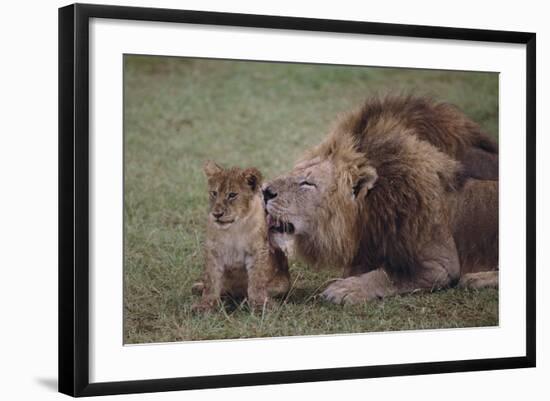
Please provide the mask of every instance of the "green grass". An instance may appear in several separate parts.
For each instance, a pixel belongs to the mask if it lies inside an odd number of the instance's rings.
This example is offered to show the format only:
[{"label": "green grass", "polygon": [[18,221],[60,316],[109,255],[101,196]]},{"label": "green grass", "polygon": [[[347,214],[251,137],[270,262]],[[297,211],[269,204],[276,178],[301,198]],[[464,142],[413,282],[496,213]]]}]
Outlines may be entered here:
[{"label": "green grass", "polygon": [[196,298],[191,293],[191,286],[199,277],[202,267],[201,245],[204,237],[207,196],[202,164],[205,159],[214,159],[223,165],[256,166],[269,178],[286,171],[305,149],[321,140],[337,114],[356,106],[367,96],[389,92],[427,95],[456,104],[491,134],[498,137],[498,74],[482,73],[264,63],[135,56],[125,56],[124,96],[125,193],[124,284],[124,343],[141,343],[209,339],[320,334],[456,327],[489,326],[498,324],[498,290],[468,291],[455,290],[407,295],[353,307],[342,307],[321,302],[316,296],[328,281],[341,273],[338,269],[315,270],[298,263],[292,263],[293,291],[279,307],[263,314],[240,307],[231,312],[223,310],[204,316],[193,316],[189,310]]}]

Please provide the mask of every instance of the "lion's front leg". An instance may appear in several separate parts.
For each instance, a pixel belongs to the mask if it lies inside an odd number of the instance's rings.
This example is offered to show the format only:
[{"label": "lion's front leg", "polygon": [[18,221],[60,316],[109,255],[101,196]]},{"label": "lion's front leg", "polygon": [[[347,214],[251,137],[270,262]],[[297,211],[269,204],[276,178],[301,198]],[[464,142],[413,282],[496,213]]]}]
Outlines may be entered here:
[{"label": "lion's front leg", "polygon": [[410,277],[388,274],[384,267],[360,275],[348,277],[330,284],[321,296],[330,301],[336,303],[356,304],[399,294],[408,293],[418,289],[425,290],[432,290],[446,288],[458,280],[460,273],[460,266],[454,240],[449,235],[445,240],[426,246],[418,266],[414,266]]}]

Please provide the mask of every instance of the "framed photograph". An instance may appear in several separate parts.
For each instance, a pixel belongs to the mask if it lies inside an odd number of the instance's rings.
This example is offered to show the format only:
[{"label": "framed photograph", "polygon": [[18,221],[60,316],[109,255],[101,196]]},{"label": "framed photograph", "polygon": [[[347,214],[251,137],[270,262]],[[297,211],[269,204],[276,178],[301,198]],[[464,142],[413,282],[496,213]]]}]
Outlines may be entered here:
[{"label": "framed photograph", "polygon": [[59,391],[74,396],[83,396],[534,367],[535,358],[535,33],[194,11],[76,4],[59,9]]}]

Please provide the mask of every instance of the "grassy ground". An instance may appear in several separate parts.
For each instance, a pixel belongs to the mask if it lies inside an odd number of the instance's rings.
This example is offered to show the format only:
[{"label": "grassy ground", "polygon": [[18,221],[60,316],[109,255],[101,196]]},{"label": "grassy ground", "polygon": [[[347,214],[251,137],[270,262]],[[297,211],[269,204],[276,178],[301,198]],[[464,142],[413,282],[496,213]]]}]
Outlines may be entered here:
[{"label": "grassy ground", "polygon": [[339,270],[314,270],[296,262],[292,264],[293,290],[278,309],[263,314],[253,313],[242,307],[205,316],[192,316],[189,308],[196,299],[191,293],[191,285],[199,277],[202,264],[201,244],[203,240],[207,196],[205,180],[201,169],[204,159],[211,158],[224,165],[257,166],[268,179],[288,169],[303,150],[320,141],[336,114],[359,104],[366,96],[391,91],[424,94],[456,104],[494,136],[498,136],[498,76],[494,74],[371,68],[360,68],[128,56],[125,60],[125,196],[124,335],[125,343],[140,343],[208,339],[299,335],[453,327],[489,326],[498,324],[498,290],[450,291],[414,294],[352,307],[342,307],[322,302],[315,296],[328,280],[339,275]]}]

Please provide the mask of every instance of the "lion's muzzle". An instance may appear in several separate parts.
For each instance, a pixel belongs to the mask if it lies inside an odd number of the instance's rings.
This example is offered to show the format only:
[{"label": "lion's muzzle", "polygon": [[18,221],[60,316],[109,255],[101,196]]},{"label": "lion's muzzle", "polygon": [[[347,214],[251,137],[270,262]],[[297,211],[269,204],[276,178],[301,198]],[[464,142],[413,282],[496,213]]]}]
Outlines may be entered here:
[{"label": "lion's muzzle", "polygon": [[262,192],[265,205],[267,205],[267,204],[269,201],[277,196],[277,194],[274,189],[270,186],[265,186],[267,187],[263,188]]}]

